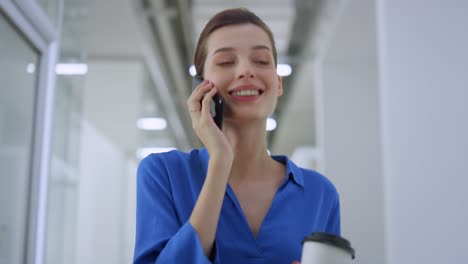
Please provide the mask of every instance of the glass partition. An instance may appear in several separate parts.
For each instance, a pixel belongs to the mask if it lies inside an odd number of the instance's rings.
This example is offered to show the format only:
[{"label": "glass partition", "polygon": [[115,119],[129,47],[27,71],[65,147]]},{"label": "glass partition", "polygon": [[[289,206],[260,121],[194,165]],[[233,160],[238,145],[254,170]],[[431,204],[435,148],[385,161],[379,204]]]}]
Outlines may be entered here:
[{"label": "glass partition", "polygon": [[77,206],[79,177],[78,163],[79,161],[79,148],[81,116],[81,93],[84,79],[83,77],[57,76],[54,112],[53,133],[54,137],[52,141],[50,176],[48,186],[47,235],[45,258],[47,264],[60,264],[65,263],[74,264],[76,259]]},{"label": "glass partition", "polygon": [[[48,185],[47,218],[47,228],[45,248],[45,264],[60,264],[65,263],[72,264],[77,263],[77,237],[78,228],[77,223],[78,219],[79,169],[80,142],[82,113],[82,94],[86,75],[79,73],[62,74],[59,70],[56,76],[52,132],[50,169]],[[85,64],[86,62],[81,55],[84,32],[85,28],[82,26],[86,18],[86,0],[66,0],[64,4],[61,38],[61,44],[59,48],[58,60],[61,65],[68,65]],[[51,1],[40,0],[40,2],[49,2]]]},{"label": "glass partition", "polygon": [[1,38],[0,53],[0,72],[1,76],[0,95],[0,263],[23,263],[27,232],[26,228],[28,221],[28,205],[31,181],[30,177],[31,173],[33,134],[37,88],[37,76],[39,61],[39,54],[7,19],[5,15],[0,12],[0,34]]}]

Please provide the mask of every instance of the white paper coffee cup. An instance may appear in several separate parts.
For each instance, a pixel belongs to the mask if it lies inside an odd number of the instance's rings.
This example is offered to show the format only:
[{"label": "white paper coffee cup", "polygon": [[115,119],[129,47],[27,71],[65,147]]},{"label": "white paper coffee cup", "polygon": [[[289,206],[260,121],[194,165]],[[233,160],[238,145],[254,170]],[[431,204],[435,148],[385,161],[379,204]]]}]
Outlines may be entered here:
[{"label": "white paper coffee cup", "polygon": [[303,247],[301,260],[301,264],[351,264],[353,261],[355,255],[355,251],[351,246],[349,241],[339,236],[336,236],[332,234],[319,232],[315,232],[310,236],[305,238],[303,242]]}]

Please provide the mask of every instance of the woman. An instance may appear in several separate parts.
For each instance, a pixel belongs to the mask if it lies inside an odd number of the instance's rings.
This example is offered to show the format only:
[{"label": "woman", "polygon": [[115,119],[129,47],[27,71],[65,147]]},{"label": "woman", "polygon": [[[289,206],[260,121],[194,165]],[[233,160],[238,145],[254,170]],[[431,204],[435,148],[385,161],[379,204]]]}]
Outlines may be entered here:
[{"label": "woman", "polygon": [[[301,258],[302,240],[313,232],[320,231],[340,235],[340,218],[338,194],[331,182],[317,172],[300,168],[284,156],[270,156],[266,149],[266,120],[273,111],[278,97],[283,94],[282,79],[276,72],[277,56],[272,32],[256,15],[245,9],[229,9],[215,15],[207,24],[200,36],[195,53],[196,73],[206,79],[193,92],[187,102],[195,133],[206,147],[186,153],[177,151],[151,155],[143,159],[138,169],[137,192],[137,224],[134,263],[290,263]],[[216,125],[209,111],[210,101],[215,94],[223,95],[225,104],[224,118],[222,132]]]}]

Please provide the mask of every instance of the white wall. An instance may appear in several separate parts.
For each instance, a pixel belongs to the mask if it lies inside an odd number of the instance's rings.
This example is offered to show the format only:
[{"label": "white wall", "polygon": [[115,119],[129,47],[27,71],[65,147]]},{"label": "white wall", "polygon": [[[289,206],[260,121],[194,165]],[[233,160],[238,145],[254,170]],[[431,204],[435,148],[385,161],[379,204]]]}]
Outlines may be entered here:
[{"label": "white wall", "polygon": [[128,160],[125,180],[125,187],[123,191],[122,196],[124,199],[124,205],[126,206],[124,212],[124,216],[123,231],[124,229],[123,239],[124,243],[123,244],[124,249],[123,250],[124,254],[122,263],[132,263],[135,241],[136,217],[136,174],[138,163],[138,161],[134,160]]},{"label": "white wall", "polygon": [[323,117],[318,119],[322,121],[323,133],[323,152],[325,174],[333,181],[340,194],[341,203],[342,235],[350,240],[356,251],[356,263],[365,264],[385,264],[384,202],[380,137],[378,73],[377,66],[376,43],[375,12],[373,0],[354,0],[347,3],[343,10],[339,21],[327,46],[327,51],[323,59],[318,75],[322,78],[318,94],[322,104]]},{"label": "white wall", "polygon": [[144,73],[145,69],[143,63],[137,60],[120,61],[116,60],[88,60],[89,69],[83,89],[83,115],[91,124],[102,132],[119,147],[123,149],[127,154],[135,155],[135,148],[141,143],[139,140],[141,136],[135,124],[137,119],[143,114],[142,110],[144,79]]},{"label": "white wall", "polygon": [[119,148],[87,121],[83,121],[81,135],[80,173],[78,207],[76,263],[130,263],[129,257],[133,252],[133,246],[129,247],[133,240],[132,234],[134,225],[134,210],[127,210],[132,204],[134,194],[132,191],[135,185],[127,183],[132,170],[134,178],[134,164],[128,161],[120,148]]},{"label": "white wall", "polygon": [[468,197],[466,189],[468,185],[468,105],[466,101],[468,97],[468,2],[463,0],[434,1],[418,0],[413,1],[397,0],[378,0],[378,7],[379,57],[380,55],[384,168],[387,209],[386,214],[388,242],[388,264],[433,263],[466,263],[468,256],[467,238],[468,234]]}]

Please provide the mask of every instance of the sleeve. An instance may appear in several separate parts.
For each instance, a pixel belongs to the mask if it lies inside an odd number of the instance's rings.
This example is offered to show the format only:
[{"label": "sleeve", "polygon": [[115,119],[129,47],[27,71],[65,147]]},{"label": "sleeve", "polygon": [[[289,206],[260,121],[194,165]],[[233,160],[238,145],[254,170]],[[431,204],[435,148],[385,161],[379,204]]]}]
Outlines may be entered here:
[{"label": "sleeve", "polygon": [[339,196],[337,192],[335,192],[331,213],[330,214],[328,220],[326,232],[329,233],[336,235],[341,236],[341,232],[340,213],[340,205]]},{"label": "sleeve", "polygon": [[177,216],[172,197],[166,166],[157,155],[153,154],[142,160],[137,171],[137,192],[136,227],[136,233],[133,264],[154,263],[193,263],[197,264],[212,263],[219,263],[219,256],[217,247],[215,242],[211,258],[213,262],[205,256],[199,237],[189,221],[181,224]]}]

